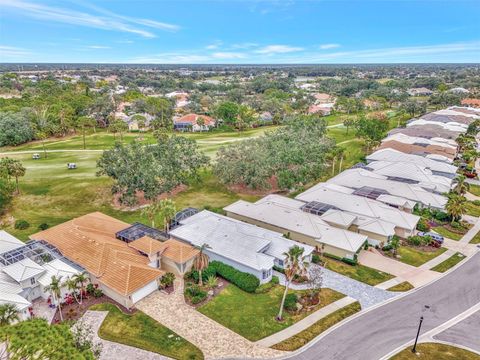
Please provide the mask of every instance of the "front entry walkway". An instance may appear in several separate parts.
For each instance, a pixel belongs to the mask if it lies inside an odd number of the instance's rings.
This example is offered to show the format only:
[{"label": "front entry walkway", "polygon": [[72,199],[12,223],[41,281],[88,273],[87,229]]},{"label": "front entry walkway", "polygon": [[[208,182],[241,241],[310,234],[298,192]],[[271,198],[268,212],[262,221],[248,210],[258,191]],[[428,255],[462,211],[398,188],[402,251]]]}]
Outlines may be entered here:
[{"label": "front entry walkway", "polygon": [[175,280],[175,292],[168,295],[157,291],[142,300],[136,304],[137,308],[164,325],[196,346],[202,351],[206,359],[231,358],[269,358],[282,355],[283,352],[263,347],[248,340],[197,311],[193,308],[185,303],[183,295],[183,281]]},{"label": "front entry walkway", "polygon": [[415,287],[418,287],[426,284],[441,276],[441,274],[437,272],[428,269],[418,268],[384,256],[370,251],[361,250],[358,259],[361,264],[381,271],[389,273],[399,278],[403,281],[407,281]]}]

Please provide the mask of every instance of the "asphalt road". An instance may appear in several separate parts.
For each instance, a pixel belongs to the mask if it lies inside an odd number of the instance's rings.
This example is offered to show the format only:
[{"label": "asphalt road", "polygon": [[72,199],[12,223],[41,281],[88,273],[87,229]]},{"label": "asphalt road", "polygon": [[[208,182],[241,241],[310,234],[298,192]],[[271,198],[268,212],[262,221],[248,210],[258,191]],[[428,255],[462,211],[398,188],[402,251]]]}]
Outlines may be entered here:
[{"label": "asphalt road", "polygon": [[477,312],[455,325],[434,337],[436,339],[454,343],[473,349],[480,352],[480,311]]},{"label": "asphalt road", "polygon": [[[424,316],[422,328],[422,333],[431,330],[480,302],[480,252],[473,256],[457,269],[435,282],[412,293],[363,314],[346,323],[312,344],[300,353],[294,354],[287,359],[304,360],[318,360],[322,359],[335,360],[373,360],[381,358],[414,338],[416,334],[420,316]],[[476,329],[477,334],[479,330],[478,323]],[[429,305],[429,310],[424,306]]]}]

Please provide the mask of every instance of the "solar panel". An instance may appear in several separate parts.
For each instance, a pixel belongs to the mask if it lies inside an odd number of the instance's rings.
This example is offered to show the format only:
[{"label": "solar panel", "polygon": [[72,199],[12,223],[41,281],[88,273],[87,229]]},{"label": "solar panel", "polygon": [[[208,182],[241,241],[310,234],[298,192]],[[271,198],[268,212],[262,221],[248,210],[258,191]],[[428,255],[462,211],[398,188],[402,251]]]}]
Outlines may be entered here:
[{"label": "solar panel", "polygon": [[168,239],[169,235],[165,232],[148,226],[144,224],[136,222],[129,227],[120,231],[116,233],[116,238],[120,240],[124,241],[128,243],[132,241],[136,240],[144,236],[148,236],[152,238],[160,241],[164,241]]},{"label": "solar panel", "polygon": [[360,188],[355,190],[352,194],[355,195],[364,197],[376,200],[380,195],[389,194],[389,192],[385,190],[377,188],[366,186]]},{"label": "solar panel", "polygon": [[390,180],[404,183],[411,184],[418,184],[419,182],[419,181],[411,179],[404,178],[395,176],[387,176],[387,179]]},{"label": "solar panel", "polygon": [[326,212],[331,209],[339,210],[340,209],[332,205],[315,201],[311,201],[301,207],[302,211],[316,215],[322,215]]}]

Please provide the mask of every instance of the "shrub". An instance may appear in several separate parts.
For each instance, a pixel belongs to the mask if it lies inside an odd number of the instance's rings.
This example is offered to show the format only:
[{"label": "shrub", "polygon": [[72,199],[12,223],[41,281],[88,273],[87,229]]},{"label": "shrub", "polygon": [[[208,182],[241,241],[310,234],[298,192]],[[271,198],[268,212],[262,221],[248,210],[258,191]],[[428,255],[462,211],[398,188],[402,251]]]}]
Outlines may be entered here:
[{"label": "shrub", "polygon": [[480,206],[480,200],[476,200],[472,201],[472,203],[476,206]]},{"label": "shrub", "polygon": [[274,285],[278,285],[279,283],[279,278],[276,276],[272,276],[272,278],[270,282],[271,283]]},{"label": "shrub", "polygon": [[425,219],[421,218],[417,224],[417,230],[424,232],[426,232],[430,231],[430,227],[428,223]]},{"label": "shrub", "polygon": [[431,241],[431,237],[427,236],[422,237],[417,235],[415,235],[407,238],[407,242],[411,245],[415,246],[419,246],[423,244],[428,245]]},{"label": "shrub", "polygon": [[218,261],[212,261],[209,266],[213,267],[216,271],[216,273],[228,281],[232,283],[241,289],[247,292],[252,293],[257,289],[260,284],[259,279],[255,276],[251,274],[239,271],[231,266]]},{"label": "shrub", "polygon": [[356,259],[352,259],[344,257],[340,260],[345,263],[351,265],[355,265],[353,266],[357,265],[357,261]]},{"label": "shrub", "polygon": [[273,266],[273,270],[274,270],[283,274],[285,273],[285,270],[282,268],[275,265]]},{"label": "shrub", "polygon": [[441,211],[439,211],[434,214],[434,218],[439,221],[446,221],[449,217],[450,216],[446,213]]},{"label": "shrub", "polygon": [[455,221],[454,222],[450,222],[452,223],[450,224],[452,228],[457,229],[462,229],[462,225],[459,222]]},{"label": "shrub", "polygon": [[24,230],[30,227],[30,224],[25,220],[16,220],[14,226],[15,229],[20,230]]},{"label": "shrub", "polygon": [[102,297],[103,295],[103,291],[101,289],[97,288],[93,291],[93,296],[96,298]]},{"label": "shrub", "polygon": [[91,295],[93,295],[93,294],[95,290],[95,286],[91,283],[89,283],[86,288],[87,293]]},{"label": "shrub", "polygon": [[169,272],[168,272],[161,278],[160,283],[164,288],[173,285],[175,279],[175,275],[173,273]]},{"label": "shrub", "polygon": [[324,253],[324,256],[329,258],[337,260],[342,261],[342,258],[338,256],[328,253]]},{"label": "shrub", "polygon": [[194,284],[185,289],[184,294],[190,300],[192,304],[197,304],[203,301],[207,296],[207,292],[201,289],[198,285]]},{"label": "shrub", "polygon": [[[212,276],[216,276],[216,269],[213,267],[209,265],[207,268],[202,271],[202,281],[205,282],[209,279],[208,278]],[[197,270],[192,270],[191,273],[191,278],[196,282],[194,283],[198,283],[199,279],[199,274]]]},{"label": "shrub", "polygon": [[296,303],[297,305],[297,298],[296,294],[292,293],[288,294],[287,293],[284,304],[284,308],[289,311],[295,311],[297,308]]},{"label": "shrub", "polygon": [[368,242],[365,242],[364,246],[364,250],[368,250],[369,245]]},{"label": "shrub", "polygon": [[39,225],[38,228],[38,229],[43,231],[44,230],[48,229],[49,227],[50,226],[46,223],[43,223]]},{"label": "shrub", "polygon": [[312,262],[316,264],[317,264],[321,263],[321,259],[319,255],[317,254],[313,254],[312,257]]},{"label": "shrub", "polygon": [[388,251],[392,250],[393,246],[392,248],[392,245],[388,244],[382,247],[383,252],[384,251]]},{"label": "shrub", "polygon": [[208,277],[206,283],[209,288],[213,289],[217,287],[218,285],[218,278],[214,275],[212,275]]}]

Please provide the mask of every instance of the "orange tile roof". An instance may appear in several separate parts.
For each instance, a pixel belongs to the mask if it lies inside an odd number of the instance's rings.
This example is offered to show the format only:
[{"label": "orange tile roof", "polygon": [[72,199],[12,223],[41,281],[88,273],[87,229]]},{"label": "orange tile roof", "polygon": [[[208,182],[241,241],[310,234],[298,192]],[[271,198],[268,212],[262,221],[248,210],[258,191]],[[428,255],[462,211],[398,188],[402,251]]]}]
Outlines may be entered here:
[{"label": "orange tile roof", "polygon": [[133,241],[128,244],[129,247],[131,247],[148,255],[151,255],[163,251],[165,247],[161,241],[153,239],[152,238],[147,236],[143,236],[143,237]]},{"label": "orange tile roof", "polygon": [[83,267],[102,283],[125,296],[130,294],[162,276],[165,272],[148,266],[148,259],[140,254],[134,249],[129,247],[126,243],[115,238],[115,233],[129,226],[128,224],[99,212],[94,212],[66,222],[30,236],[33,240],[44,240],[53,245],[61,251],[63,255]]},{"label": "orange tile roof", "polygon": [[455,158],[456,150],[436,145],[429,145],[424,147],[419,145],[409,144],[402,143],[394,140],[384,141],[378,149],[382,149],[389,148],[394,149],[401,152],[409,154],[419,154],[424,153],[440,155],[444,156],[451,159]]},{"label": "orange tile roof", "polygon": [[202,117],[206,126],[213,126],[215,125],[215,121],[212,117],[205,115],[199,115],[191,113],[183,116],[175,120],[175,123],[189,123],[196,126],[198,118]]},{"label": "orange tile roof", "polygon": [[162,243],[164,249],[161,256],[172,260],[178,263],[183,263],[193,258],[199,254],[199,250],[194,247],[190,245],[174,239],[170,239]]},{"label": "orange tile roof", "polygon": [[462,105],[467,105],[475,107],[480,107],[480,99],[466,98],[468,99],[463,99],[461,102]]}]

